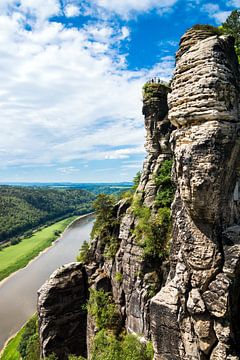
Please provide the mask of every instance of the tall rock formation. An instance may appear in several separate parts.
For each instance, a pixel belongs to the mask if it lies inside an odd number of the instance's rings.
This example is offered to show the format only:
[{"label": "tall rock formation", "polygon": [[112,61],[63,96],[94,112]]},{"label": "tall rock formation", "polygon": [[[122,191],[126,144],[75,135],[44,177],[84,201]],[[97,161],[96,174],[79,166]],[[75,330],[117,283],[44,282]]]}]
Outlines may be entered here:
[{"label": "tall rock formation", "polygon": [[177,62],[172,84],[172,91],[169,95],[169,119],[178,128],[173,132],[171,142],[174,155],[174,177],[176,185],[176,194],[172,209],[174,226],[170,276],[167,283],[151,301],[151,327],[155,350],[155,360],[167,360],[187,359],[191,360],[208,359],[214,360],[239,359],[239,346],[240,324],[239,320],[240,290],[240,230],[234,210],[234,191],[237,181],[237,170],[240,164],[239,153],[240,138],[239,89],[239,78],[238,65],[231,37],[219,36],[206,29],[192,29],[183,36],[177,56]]},{"label": "tall rock formation", "polygon": [[87,280],[85,270],[81,263],[71,263],[60,268],[53,273],[50,278],[40,289],[38,293],[38,307],[39,329],[41,355],[43,358],[53,353],[61,360],[67,360],[70,354],[86,356],[86,333],[87,317],[86,312],[83,308],[88,296]]},{"label": "tall rock formation", "polygon": [[[136,236],[135,232],[139,219],[135,213],[133,207],[128,204],[126,200],[122,200],[116,206],[116,215],[119,225],[112,233],[118,240],[118,249],[115,256],[111,259],[104,257],[104,247],[101,247],[103,237],[101,233],[92,243],[92,261],[90,265],[90,272],[88,271],[90,285],[98,289],[102,286],[98,284],[99,280],[106,287],[108,284],[108,291],[111,291],[115,302],[118,306],[124,325],[129,332],[141,334],[149,339],[149,303],[151,295],[157,292],[161,287],[163,279],[162,262],[161,260],[150,261],[144,258],[144,251],[142,246]],[[143,113],[145,116],[145,127],[147,132],[146,139],[146,148],[148,155],[144,163],[139,185],[134,196],[134,199],[149,210],[150,216],[155,216],[156,210],[155,201],[159,186],[156,183],[155,179],[163,162],[172,157],[169,142],[170,134],[173,127],[170,123],[167,117],[168,110],[167,99],[167,95],[170,90],[168,86],[157,81],[151,81],[145,85],[143,96]],[[94,330],[94,322],[88,314],[88,339],[93,338]],[[96,271],[92,274],[93,263]]]},{"label": "tall rock formation", "polygon": [[[41,350],[44,356],[53,352],[57,353],[60,360],[65,359],[68,353],[84,355],[87,350],[89,360],[93,338],[98,330],[96,319],[89,313],[82,313],[82,306],[87,300],[89,289],[103,290],[110,293],[117,307],[121,325],[129,332],[139,334],[145,339],[152,339],[155,353],[155,360],[240,360],[240,220],[238,190],[240,144],[239,71],[232,38],[220,35],[209,27],[198,27],[189,30],[182,38],[176,58],[176,67],[170,90],[168,86],[153,80],[145,85],[143,96],[143,113],[145,117],[147,158],[144,163],[140,182],[132,199],[123,199],[111,209],[111,220],[97,232],[93,241],[85,265],[72,264],[54,274],[40,290],[38,306],[40,325]],[[172,239],[169,238],[168,205],[173,189],[164,187],[169,180],[164,166],[174,159],[172,174],[176,189],[172,209]],[[171,239],[170,255],[168,250]]]}]

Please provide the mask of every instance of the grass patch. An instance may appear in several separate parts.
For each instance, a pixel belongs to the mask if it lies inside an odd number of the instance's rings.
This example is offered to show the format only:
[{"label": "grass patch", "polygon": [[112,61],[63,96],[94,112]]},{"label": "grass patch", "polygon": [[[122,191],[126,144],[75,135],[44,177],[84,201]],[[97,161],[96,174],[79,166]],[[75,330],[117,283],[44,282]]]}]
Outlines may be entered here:
[{"label": "grass patch", "polygon": [[74,220],[79,216],[72,216],[72,217],[62,220],[37,232],[32,236],[28,238],[23,239],[20,243],[2,249],[0,253],[0,281],[7,277],[12,273],[26,266],[30,260],[34,258],[42,251],[46,248],[50,246],[54,240],[56,240],[59,235],[59,231],[61,232]]},{"label": "grass patch", "polygon": [[9,340],[0,358],[0,360],[17,360],[21,359],[21,355],[18,350],[20,342],[21,342],[22,336],[25,332],[28,325],[34,318],[36,322],[36,315],[33,315],[33,316],[20,330],[13,338]]},{"label": "grass patch", "polygon": [[9,341],[0,358],[2,360],[18,360],[21,358],[20,354],[17,349],[21,340],[22,335],[24,331],[24,326],[17,334],[15,337],[10,340]]}]

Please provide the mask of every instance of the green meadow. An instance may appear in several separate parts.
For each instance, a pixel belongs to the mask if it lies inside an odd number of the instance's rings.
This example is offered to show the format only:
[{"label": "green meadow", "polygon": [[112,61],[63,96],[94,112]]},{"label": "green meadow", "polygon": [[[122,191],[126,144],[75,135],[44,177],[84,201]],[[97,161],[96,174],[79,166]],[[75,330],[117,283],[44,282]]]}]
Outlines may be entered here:
[{"label": "green meadow", "polygon": [[77,216],[73,216],[66,219],[57,222],[45,228],[38,231],[28,238],[23,239],[20,243],[3,248],[0,252],[0,281],[7,277],[12,273],[24,267],[34,258],[42,251],[51,245],[54,240],[59,237],[58,232],[63,232],[66,227],[74,220],[78,217]]}]

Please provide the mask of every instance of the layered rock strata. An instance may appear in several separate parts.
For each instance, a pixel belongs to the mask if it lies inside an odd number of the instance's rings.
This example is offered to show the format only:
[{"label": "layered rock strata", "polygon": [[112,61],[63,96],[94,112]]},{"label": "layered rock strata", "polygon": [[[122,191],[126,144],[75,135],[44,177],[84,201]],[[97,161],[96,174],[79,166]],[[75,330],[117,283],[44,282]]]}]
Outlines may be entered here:
[{"label": "layered rock strata", "polygon": [[[161,261],[150,263],[144,259],[143,250],[135,236],[134,231],[139,219],[135,216],[131,207],[123,200],[117,205],[116,212],[116,217],[119,223],[119,227],[115,234],[118,238],[119,244],[119,249],[114,258],[110,260],[105,258],[103,262],[99,261],[103,252],[96,250],[100,249],[101,237],[92,241],[92,249],[95,249],[92,263],[90,264],[89,281],[94,288],[99,287],[98,282],[111,284],[109,289],[112,293],[114,301],[118,305],[119,311],[123,324],[129,332],[141,334],[146,338],[150,338],[149,327],[149,310],[150,290],[156,293],[161,286],[164,276]],[[149,208],[153,214],[155,210],[154,204],[158,188],[155,178],[164,160],[171,159],[172,155],[169,143],[170,134],[173,127],[170,123],[167,117],[168,110],[167,99],[167,95],[170,90],[166,85],[153,81],[146,84],[144,90],[144,98],[143,113],[145,116],[145,127],[147,132],[146,139],[146,148],[148,155],[144,163],[142,172],[140,182],[135,195],[143,205]],[[94,322],[90,315],[88,315],[88,339],[92,339],[95,331]],[[116,280],[116,274],[121,275],[121,281]],[[93,264],[95,264],[95,272],[92,273]],[[89,349],[92,347],[89,342]]]},{"label": "layered rock strata", "polygon": [[240,332],[239,311],[240,298],[239,294],[240,280],[240,247],[239,226],[234,223],[236,216],[234,212],[234,191],[237,180],[237,169],[239,165],[240,124],[239,103],[239,76],[237,59],[234,50],[234,43],[232,37],[218,36],[202,30],[190,30],[182,38],[177,56],[177,62],[172,84],[172,91],[169,95],[169,119],[177,128],[172,135],[171,142],[174,155],[174,177],[177,189],[172,209],[172,215],[174,223],[173,241],[171,257],[171,272],[167,283],[151,301],[151,329],[155,351],[155,360],[190,360],[209,359],[214,360],[239,359],[239,336]]},{"label": "layered rock strata", "polygon": [[[85,265],[71,264],[57,271],[40,290],[38,306],[40,325],[41,350],[43,357],[55,351],[59,359],[65,360],[68,354],[90,356],[93,338],[98,330],[94,318],[81,310],[87,299],[89,287],[111,293],[118,310],[121,323],[129,332],[140,334],[146,339],[152,339],[155,353],[155,360],[240,360],[240,227],[238,181],[240,134],[239,101],[239,71],[232,38],[218,35],[209,28],[196,27],[190,30],[182,37],[176,59],[176,68],[170,89],[155,79],[144,86],[143,113],[145,117],[147,158],[144,163],[140,182],[131,204],[127,198],[122,200],[112,209],[114,220],[108,230],[108,236],[113,238],[118,247],[114,256],[108,257],[105,251],[106,242],[104,233],[99,233],[91,243],[90,259]],[[173,225],[170,262],[160,259],[152,261],[144,257],[144,250],[136,236],[139,219],[134,210],[135,199],[155,217],[158,210],[156,198],[159,193],[159,186],[156,180],[163,162],[174,157],[173,174],[176,190],[172,211]]]},{"label": "layered rock strata", "polygon": [[86,302],[88,295],[88,291],[86,274],[82,264],[76,263],[71,263],[60,268],[53,273],[50,278],[38,291],[38,307],[39,329],[41,352],[43,358],[52,354],[56,354],[57,358],[63,360],[67,360],[70,354],[86,356],[86,335],[87,317],[86,312],[83,307]]}]

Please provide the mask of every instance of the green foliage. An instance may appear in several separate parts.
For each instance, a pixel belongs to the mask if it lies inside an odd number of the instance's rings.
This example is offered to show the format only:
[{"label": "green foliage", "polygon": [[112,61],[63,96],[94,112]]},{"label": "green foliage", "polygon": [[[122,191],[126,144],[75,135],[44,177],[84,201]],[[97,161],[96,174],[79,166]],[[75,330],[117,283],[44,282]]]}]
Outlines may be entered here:
[{"label": "green foliage", "polygon": [[174,187],[171,180],[171,176],[172,160],[165,160],[162,164],[160,168],[159,173],[155,178],[155,182],[158,187],[158,190],[157,195],[155,201],[155,205],[158,207],[170,207],[173,200],[174,192]]},{"label": "green foliage", "polygon": [[235,48],[238,58],[240,64],[240,10],[233,10],[226,20],[222,25],[222,27],[221,27],[224,33],[227,34],[232,35],[235,39]]},{"label": "green foliage", "polygon": [[84,264],[87,263],[90,257],[90,245],[88,241],[87,243],[86,239],[83,243],[81,248],[80,251],[79,255],[77,257],[77,261],[78,261]]},{"label": "green foliage", "polygon": [[159,80],[159,82],[150,81],[144,84],[143,89],[143,98],[145,101],[150,99],[156,96],[160,93],[162,92],[163,88],[168,90],[169,92],[170,90],[169,84],[163,81]]},{"label": "green foliage", "polygon": [[193,26],[193,29],[198,30],[204,30],[208,31],[213,35],[219,35],[219,36],[223,34],[223,32],[220,28],[212,26],[213,25],[203,24],[197,24]]},{"label": "green foliage", "polygon": [[87,309],[89,313],[90,314],[94,317],[97,326],[99,330],[106,328],[114,328],[117,324],[118,316],[116,306],[114,303],[110,294],[101,289],[100,290],[90,289],[90,297],[87,304]]},{"label": "green foliage", "polygon": [[53,353],[44,358],[44,360],[58,360],[57,356]]},{"label": "green foliage", "polygon": [[10,241],[11,245],[14,245],[18,244],[21,240],[17,238],[12,238]]},{"label": "green foliage", "polygon": [[87,359],[81,356],[70,355],[68,358],[68,360],[85,360]]},{"label": "green foliage", "polygon": [[135,228],[134,233],[140,245],[142,246],[144,258],[155,259],[160,259],[165,258],[168,254],[168,245],[171,233],[171,218],[170,209],[166,207],[159,209],[155,215],[151,215],[150,209],[142,205],[137,208],[135,206],[135,214],[138,214],[138,222]]},{"label": "green foliage", "polygon": [[26,352],[26,360],[39,360],[40,358],[40,352],[39,341],[39,337],[38,333],[36,333],[30,337],[27,343]]},{"label": "green foliage", "polygon": [[80,215],[92,211],[92,202],[96,197],[92,194],[83,190],[67,189],[54,189],[34,187],[0,186],[0,242],[8,240],[12,238],[14,240],[21,235],[32,236],[29,232],[43,224],[48,224],[67,217],[71,215]]},{"label": "green foliage", "polygon": [[26,325],[22,334],[20,342],[17,349],[21,355],[22,359],[25,360],[38,360],[39,358],[39,343],[38,336],[37,323],[37,319],[36,315],[30,319]]},{"label": "green foliage", "polygon": [[118,282],[122,282],[123,278],[123,274],[119,272],[116,272],[114,279]]},{"label": "green foliage", "polygon": [[118,239],[117,228],[119,224],[114,210],[115,202],[115,198],[111,195],[99,194],[93,205],[96,211],[96,218],[91,234],[91,239],[101,234],[101,246],[105,257],[109,258],[113,258],[118,250],[119,244]]},{"label": "green foliage", "polygon": [[136,336],[128,334],[119,339],[115,337],[112,333],[102,330],[95,336],[93,350],[91,360],[153,360],[153,353],[151,345],[148,344],[146,345],[140,342]]},{"label": "green foliage", "polygon": [[155,178],[155,182],[158,188],[158,190],[155,202],[155,207],[158,209],[155,214],[152,214],[150,209],[142,204],[140,197],[135,196],[132,205],[133,214],[137,217],[137,225],[135,226],[134,233],[138,242],[142,246],[144,258],[153,259],[163,259],[169,254],[169,242],[171,234],[171,218],[170,207],[173,200],[174,188],[171,179],[172,160],[165,160],[162,164],[158,173]]},{"label": "green foliage", "polygon": [[135,191],[137,188],[140,182],[141,176],[141,171],[138,171],[133,180],[133,185],[132,189]]}]

